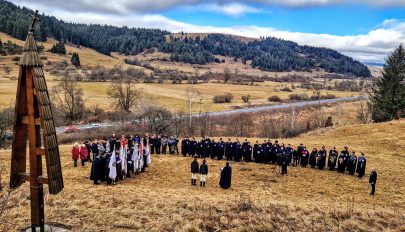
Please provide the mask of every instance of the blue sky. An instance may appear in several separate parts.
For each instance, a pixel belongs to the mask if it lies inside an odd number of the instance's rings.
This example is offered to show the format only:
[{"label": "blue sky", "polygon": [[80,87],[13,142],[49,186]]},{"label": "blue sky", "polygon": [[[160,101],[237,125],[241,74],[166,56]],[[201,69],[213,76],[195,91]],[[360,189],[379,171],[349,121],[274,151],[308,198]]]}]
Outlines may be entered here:
[{"label": "blue sky", "polygon": [[63,20],[73,22],[109,24],[119,26],[158,28],[174,32],[203,33],[225,33],[257,38],[264,36],[271,36],[291,40],[303,45],[307,45],[332,48],[363,62],[370,62],[383,63],[386,56],[398,45],[405,42],[405,0],[116,0],[112,1],[98,0],[10,0],[18,5],[35,9]]},{"label": "blue sky", "polygon": [[366,33],[387,19],[405,19],[405,8],[395,7],[374,7],[364,4],[337,6],[314,7],[302,8],[287,8],[252,4],[252,7],[258,9],[258,12],[239,15],[229,15],[218,12],[208,10],[200,11],[198,9],[187,7],[177,7],[163,12],[162,15],[172,19],[198,25],[208,25],[224,27],[239,25],[254,25],[262,27],[273,27],[281,30],[296,31],[307,33],[323,33],[337,35],[349,35]]}]

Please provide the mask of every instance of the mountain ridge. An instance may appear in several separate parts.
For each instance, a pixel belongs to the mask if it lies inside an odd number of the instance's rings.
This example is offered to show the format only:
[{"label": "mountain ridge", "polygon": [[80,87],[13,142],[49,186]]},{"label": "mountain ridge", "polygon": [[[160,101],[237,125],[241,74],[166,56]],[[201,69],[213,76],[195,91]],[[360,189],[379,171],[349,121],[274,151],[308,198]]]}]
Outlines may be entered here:
[{"label": "mountain ridge", "polygon": [[[371,77],[370,70],[363,64],[332,49],[307,46],[302,46],[294,42],[271,37],[264,37],[260,39],[253,39],[232,35],[208,33],[201,33],[205,36],[190,36],[186,33],[171,33],[164,30],[154,29],[119,27],[106,25],[69,23],[59,20],[55,17],[42,14],[40,24],[36,26],[36,39],[40,41],[46,41],[48,37],[80,46],[91,48],[103,54],[110,55],[115,52],[127,55],[135,55],[154,48],[166,53],[170,53],[170,61],[204,65],[209,63],[224,62],[216,57],[220,55],[232,58],[236,61],[248,64],[255,68],[265,71],[281,72],[286,71],[322,71],[360,77]],[[23,7],[22,8],[4,0],[0,0],[0,31],[22,40],[25,38],[30,20],[28,15],[34,13],[30,9]]]}]

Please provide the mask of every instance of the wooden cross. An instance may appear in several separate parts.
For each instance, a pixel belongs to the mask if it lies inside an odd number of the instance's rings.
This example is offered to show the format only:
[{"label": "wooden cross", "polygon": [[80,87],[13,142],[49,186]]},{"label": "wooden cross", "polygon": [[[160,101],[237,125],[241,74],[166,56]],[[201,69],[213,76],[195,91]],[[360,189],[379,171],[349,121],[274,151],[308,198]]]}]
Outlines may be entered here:
[{"label": "wooden cross", "polygon": [[41,21],[39,17],[38,16],[38,10],[36,10],[34,15],[30,15],[30,16],[32,19],[31,27],[30,27],[29,31],[32,32],[34,31],[34,29],[36,21],[40,21],[39,22]]}]

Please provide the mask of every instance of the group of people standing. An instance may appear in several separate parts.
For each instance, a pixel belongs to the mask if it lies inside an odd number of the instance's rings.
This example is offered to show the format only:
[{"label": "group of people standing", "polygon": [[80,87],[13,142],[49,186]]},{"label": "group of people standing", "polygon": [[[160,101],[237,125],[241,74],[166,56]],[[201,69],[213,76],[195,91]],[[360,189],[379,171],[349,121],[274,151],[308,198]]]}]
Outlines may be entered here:
[{"label": "group of people standing", "polygon": [[96,140],[92,143],[87,140],[80,147],[76,142],[72,149],[72,158],[74,167],[77,167],[77,163],[80,158],[83,167],[87,161],[92,163],[90,175],[90,179],[93,180],[94,184],[100,184],[101,182],[105,182],[109,185],[114,184],[121,180],[131,177],[131,173],[135,175],[145,171],[145,170],[151,163],[151,152],[150,137],[147,135],[142,138],[138,136],[131,136],[127,139],[124,135],[119,139],[114,133],[107,142],[104,138],[101,142]]},{"label": "group of people standing", "polygon": [[323,145],[321,149],[314,148],[310,153],[302,143],[294,149],[289,143],[286,147],[284,144],[280,144],[277,140],[273,143],[269,140],[264,140],[263,143],[256,142],[252,147],[250,143],[246,138],[242,143],[237,138],[234,142],[229,139],[225,142],[221,137],[217,143],[214,139],[206,138],[197,141],[194,139],[184,138],[181,143],[182,156],[194,156],[222,160],[222,159],[231,160],[238,162],[242,161],[270,164],[277,164],[282,166],[282,174],[287,174],[287,167],[301,165],[303,168],[308,166],[322,170],[327,166],[332,170],[337,170],[342,173],[347,172],[352,175],[357,171],[359,178],[364,177],[366,165],[366,159],[363,153],[357,158],[355,151],[350,152],[346,146],[340,153],[334,147],[327,151]]},{"label": "group of people standing", "polygon": [[[289,143],[287,146],[280,144],[277,140],[273,143],[269,140],[265,140],[260,144],[257,140],[253,147],[246,138],[242,143],[237,138],[234,142],[229,139],[225,142],[221,137],[217,142],[213,139],[205,137],[198,141],[194,138],[186,138],[181,141],[181,152],[183,156],[190,156],[194,157],[194,163],[197,162],[197,158],[204,158],[203,164],[206,163],[205,159],[209,157],[213,159],[233,161],[238,162],[242,161],[269,164],[278,164],[281,168],[281,174],[284,175],[288,173],[288,166],[298,166],[316,168],[322,171],[326,166],[332,171],[336,170],[341,173],[347,172],[351,175],[357,174],[358,178],[362,178],[365,174],[367,160],[363,152],[358,158],[354,150],[350,152],[347,146],[339,153],[335,147],[331,148],[328,152],[324,146],[320,149],[315,148],[310,152],[302,143],[294,149]],[[228,161],[226,167],[221,170],[221,177],[220,185],[224,188],[230,188],[231,178],[231,168],[229,175],[228,172],[229,163]],[[373,167],[370,177],[369,182],[372,188],[371,195],[374,195],[377,178],[377,172]],[[192,183],[195,183],[196,176],[198,169],[193,167],[193,162],[191,171],[192,175]],[[200,170],[201,178],[201,185],[205,185],[206,178]],[[229,177],[225,182],[223,176]],[[225,168],[226,172],[224,176],[222,172]]]}]

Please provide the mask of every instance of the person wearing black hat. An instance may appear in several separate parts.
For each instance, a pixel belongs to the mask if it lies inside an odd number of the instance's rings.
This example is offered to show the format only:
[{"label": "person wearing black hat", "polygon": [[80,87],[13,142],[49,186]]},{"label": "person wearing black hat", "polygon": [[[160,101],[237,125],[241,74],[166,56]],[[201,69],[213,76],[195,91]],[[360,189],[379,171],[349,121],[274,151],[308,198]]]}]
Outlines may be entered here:
[{"label": "person wearing black hat", "polygon": [[195,154],[194,159],[191,164],[191,183],[192,185],[196,185],[196,182],[197,176],[199,173],[199,164],[197,160],[198,158]]}]

